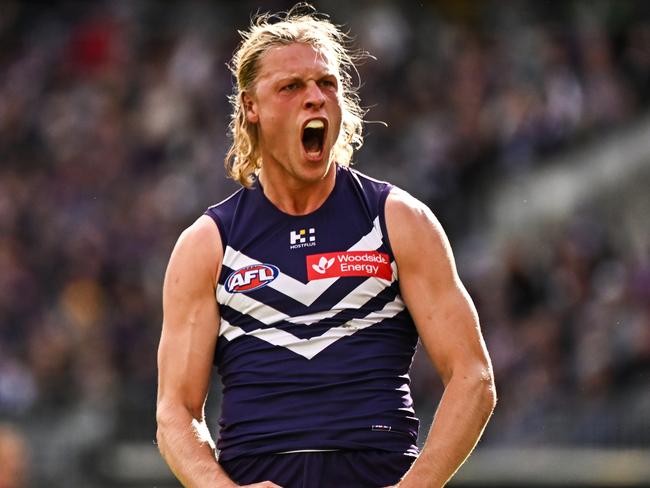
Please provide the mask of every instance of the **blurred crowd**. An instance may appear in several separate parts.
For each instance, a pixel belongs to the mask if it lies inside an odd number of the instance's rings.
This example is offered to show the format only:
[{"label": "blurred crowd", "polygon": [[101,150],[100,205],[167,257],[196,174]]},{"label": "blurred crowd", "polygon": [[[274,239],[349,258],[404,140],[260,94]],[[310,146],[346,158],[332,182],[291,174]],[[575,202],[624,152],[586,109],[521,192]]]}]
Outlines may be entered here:
[{"label": "blurred crowd", "polygon": [[[157,344],[161,320],[161,288],[165,265],[178,234],[208,206],[226,197],[236,186],[222,176],[232,80],[226,65],[256,5],[250,2],[142,2],[4,3],[0,15],[0,419],[21,427],[27,438],[39,440],[34,455],[49,473],[71,472],[75,457],[108,440],[153,439]],[[622,0],[587,2],[395,2],[315,3],[355,35],[355,45],[375,55],[359,66],[362,102],[367,106],[369,123],[356,166],[368,174],[395,182],[431,205],[457,246],[482,217],[482,201],[496,181],[533,173],[550,155],[594,140],[635,121],[650,105],[650,13],[648,3]],[[594,215],[571,215],[535,249],[514,241],[496,257],[490,269],[474,270],[472,262],[460,263],[478,307],[495,367],[501,401],[484,442],[494,444],[559,442],[609,444],[650,443],[637,433],[650,419],[637,394],[650,386],[650,260],[647,253],[628,254],[613,229]],[[441,389],[414,363],[414,393],[423,410],[430,409]],[[623,405],[637,414],[639,426],[603,420]],[[287,9],[291,2],[270,1],[265,10]]]}]

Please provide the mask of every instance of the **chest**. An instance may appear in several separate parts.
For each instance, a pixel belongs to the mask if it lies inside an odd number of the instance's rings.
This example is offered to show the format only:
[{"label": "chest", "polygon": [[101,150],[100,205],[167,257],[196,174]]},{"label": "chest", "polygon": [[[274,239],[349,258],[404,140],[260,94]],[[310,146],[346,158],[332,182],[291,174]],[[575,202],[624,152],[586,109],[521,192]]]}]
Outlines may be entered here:
[{"label": "chest", "polygon": [[358,308],[397,280],[397,271],[385,242],[378,217],[373,218],[360,209],[325,210],[316,215],[290,219],[259,215],[242,215],[240,224],[232,234],[226,247],[217,292],[217,300],[221,306],[228,306],[252,317],[263,316],[265,324],[269,322],[269,312],[274,310],[271,322],[293,316],[302,316],[325,311],[332,316],[351,307]]}]

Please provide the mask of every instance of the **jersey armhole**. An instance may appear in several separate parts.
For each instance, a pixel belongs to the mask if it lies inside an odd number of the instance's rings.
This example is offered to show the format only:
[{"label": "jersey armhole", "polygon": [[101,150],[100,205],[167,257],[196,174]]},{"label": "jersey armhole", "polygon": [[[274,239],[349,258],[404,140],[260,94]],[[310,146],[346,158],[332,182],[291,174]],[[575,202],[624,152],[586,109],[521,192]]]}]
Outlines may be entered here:
[{"label": "jersey armhole", "polygon": [[388,183],[380,195],[378,213],[381,230],[383,237],[384,242],[388,249],[390,255],[394,260],[394,255],[390,241],[386,223],[385,215],[385,211],[387,199],[392,190],[396,187]]},{"label": "jersey armhole", "polygon": [[371,220],[375,219],[376,214],[379,221],[382,240],[386,247],[390,256],[394,261],[394,256],[388,234],[385,219],[385,209],[386,201],[388,196],[395,186],[387,182],[374,179],[364,175],[364,179],[372,184],[369,190],[374,191],[378,198],[376,196],[372,203],[369,202],[364,186],[357,172],[348,168],[340,168],[347,169],[353,180],[356,184],[354,185],[356,190],[359,194],[362,201]]},{"label": "jersey armhole", "polygon": [[228,240],[224,225],[219,217],[212,207],[209,207],[203,214],[210,217],[215,223],[218,229],[220,235],[220,239],[222,244],[222,250],[224,254],[227,246],[227,240]]}]

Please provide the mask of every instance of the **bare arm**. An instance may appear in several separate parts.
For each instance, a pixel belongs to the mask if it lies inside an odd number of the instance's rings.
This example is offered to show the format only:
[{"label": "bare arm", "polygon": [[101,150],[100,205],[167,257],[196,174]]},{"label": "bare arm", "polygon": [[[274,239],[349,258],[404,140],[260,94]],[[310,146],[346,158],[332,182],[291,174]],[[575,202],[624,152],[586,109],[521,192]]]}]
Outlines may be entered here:
[{"label": "bare arm", "polygon": [[[220,319],[215,297],[215,286],[222,259],[222,247],[218,229],[208,216],[202,216],[180,236],[170,259],[163,288],[163,325],[158,354],[158,362],[157,439],[160,452],[174,473],[184,486],[190,488],[229,488],[237,486],[219,465],[213,451],[214,444],[209,434],[204,417],[204,405],[207,396]],[[272,488],[278,486],[265,481],[251,486]]]},{"label": "bare arm", "polygon": [[399,271],[401,294],[414,320],[421,340],[432,362],[443,380],[445,390],[423,449],[419,457],[398,485],[401,488],[443,487],[466,459],[478,441],[496,403],[496,396],[491,362],[483,340],[475,308],[457,274],[450,246],[442,228],[429,209],[423,204],[404,192],[393,189],[386,202],[386,219],[389,236]]}]

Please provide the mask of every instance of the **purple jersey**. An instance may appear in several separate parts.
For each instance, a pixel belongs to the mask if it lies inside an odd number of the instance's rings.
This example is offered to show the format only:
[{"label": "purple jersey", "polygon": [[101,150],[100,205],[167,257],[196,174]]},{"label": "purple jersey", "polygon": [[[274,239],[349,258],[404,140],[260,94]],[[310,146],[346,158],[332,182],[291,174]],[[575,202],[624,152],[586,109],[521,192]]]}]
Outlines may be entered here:
[{"label": "purple jersey", "polygon": [[417,332],[399,293],[398,272],[387,236],[384,218],[385,200],[392,186],[367,177],[351,169],[337,166],[335,188],[320,208],[308,215],[294,216],[283,213],[266,198],[258,182],[253,189],[242,189],[206,212],[217,223],[224,246],[224,257],[216,295],[222,316],[215,360],[223,385],[222,413],[218,443],[221,459],[298,450],[372,449],[415,454],[418,425],[410,394],[408,372],[417,342]]}]

